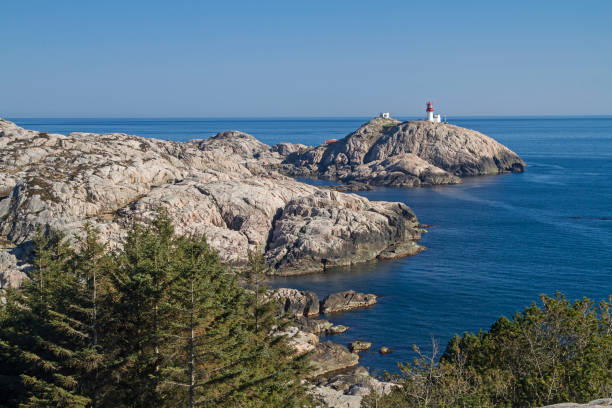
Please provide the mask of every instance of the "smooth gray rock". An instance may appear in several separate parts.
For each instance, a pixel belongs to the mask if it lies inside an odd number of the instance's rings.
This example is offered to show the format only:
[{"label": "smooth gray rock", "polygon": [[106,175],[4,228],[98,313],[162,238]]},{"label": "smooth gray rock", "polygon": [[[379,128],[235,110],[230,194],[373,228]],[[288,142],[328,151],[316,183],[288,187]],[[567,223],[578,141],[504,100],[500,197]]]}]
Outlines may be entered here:
[{"label": "smooth gray rock", "polygon": [[377,304],[376,295],[372,294],[368,294],[358,293],[352,290],[350,290],[332,294],[328,296],[322,301],[320,311],[325,314],[330,313],[355,309],[357,308],[368,307]]},{"label": "smooth gray rock", "polygon": [[308,291],[300,291],[296,289],[284,288],[280,288],[273,291],[269,296],[270,299],[279,302],[282,312],[294,316],[302,316],[306,317],[317,316],[319,313],[319,298],[314,292]]},{"label": "smooth gray rock", "polygon": [[318,319],[308,318],[300,316],[293,319],[293,323],[301,330],[315,334],[319,335],[322,334],[328,334],[333,326],[333,323],[323,319]]},{"label": "smooth gray rock", "polygon": [[357,354],[349,352],[347,348],[341,345],[327,341],[317,345],[311,355],[312,367],[313,368],[310,374],[311,378],[357,366],[359,358]]},{"label": "smooth gray rock", "polygon": [[311,392],[316,399],[327,404],[338,404],[329,406],[350,406],[360,407],[362,397],[373,392],[379,395],[385,395],[391,392],[395,384],[380,381],[372,377],[364,367],[358,366],[357,368],[329,377],[319,377],[315,382],[315,387]]}]

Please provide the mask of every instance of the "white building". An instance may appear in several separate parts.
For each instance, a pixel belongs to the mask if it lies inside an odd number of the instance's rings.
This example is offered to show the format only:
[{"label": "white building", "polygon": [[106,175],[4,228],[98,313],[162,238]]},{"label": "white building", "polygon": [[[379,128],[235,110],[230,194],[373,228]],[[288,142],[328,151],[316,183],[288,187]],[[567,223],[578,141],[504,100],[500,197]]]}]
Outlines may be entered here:
[{"label": "white building", "polygon": [[379,117],[388,119],[389,117],[390,119],[390,113],[388,112],[381,112],[379,115]]},{"label": "white building", "polygon": [[427,102],[426,115],[426,120],[430,122],[440,123],[441,121],[441,115],[439,114],[434,114],[433,103],[433,102],[429,101],[431,102]]}]

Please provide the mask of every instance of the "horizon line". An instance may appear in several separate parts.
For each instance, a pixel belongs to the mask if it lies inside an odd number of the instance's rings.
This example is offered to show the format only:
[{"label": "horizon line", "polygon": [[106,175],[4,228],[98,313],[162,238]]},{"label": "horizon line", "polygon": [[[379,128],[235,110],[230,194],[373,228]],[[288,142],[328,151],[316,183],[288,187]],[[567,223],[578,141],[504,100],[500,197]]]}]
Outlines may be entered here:
[{"label": "horizon line", "polygon": [[[44,115],[40,116],[28,115],[11,115],[4,116],[0,115],[0,119],[12,120],[13,119],[178,119],[228,120],[247,119],[354,119],[375,118],[379,115],[356,114],[352,115],[307,115],[255,116],[188,116],[142,115],[128,116],[102,115],[98,116],[82,115],[72,116],[66,115],[50,116]],[[534,115],[523,114],[501,115],[473,115],[441,115],[447,118],[484,118],[569,118],[605,118],[612,117],[612,114],[556,114]],[[422,114],[400,114],[396,115],[391,115],[391,118],[419,118],[423,116]]]}]

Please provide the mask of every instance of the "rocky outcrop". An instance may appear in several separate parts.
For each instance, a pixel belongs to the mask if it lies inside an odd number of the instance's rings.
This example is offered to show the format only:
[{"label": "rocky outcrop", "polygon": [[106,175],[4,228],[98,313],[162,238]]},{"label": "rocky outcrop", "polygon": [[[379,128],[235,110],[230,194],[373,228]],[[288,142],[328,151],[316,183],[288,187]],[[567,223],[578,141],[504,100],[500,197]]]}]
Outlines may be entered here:
[{"label": "rocky outcrop", "polygon": [[31,251],[31,241],[39,227],[58,229],[73,238],[86,222],[99,229],[101,239],[112,244],[120,241],[131,223],[152,219],[160,208],[165,209],[179,234],[204,235],[225,264],[239,267],[247,262],[249,251],[263,252],[271,267],[271,273],[290,274],[321,271],[330,266],[345,265],[381,257],[406,255],[418,252],[421,230],[412,211],[401,203],[373,202],[357,196],[319,189],[281,175],[268,167],[281,161],[281,155],[249,135],[236,131],[224,132],[207,140],[182,143],[143,138],[124,134],[72,133],[68,136],[22,129],[11,122],[0,120],[0,243],[0,282],[2,286],[18,286],[28,271],[27,261]]},{"label": "rocky outcrop", "polygon": [[330,334],[330,330],[334,327],[333,323],[323,319],[316,319],[303,317],[299,317],[295,317],[292,321],[293,325],[294,324],[301,330],[312,333],[317,335],[326,334]]},{"label": "rocky outcrop", "polygon": [[287,339],[287,344],[294,349],[297,355],[301,355],[312,351],[316,348],[319,343],[319,338],[315,334],[307,332],[301,330],[296,327],[289,327],[284,330],[273,333],[277,336],[285,336]]},{"label": "rocky outcrop", "polygon": [[[359,196],[330,191],[318,190],[312,194],[299,197],[289,202],[282,210],[276,221],[270,237],[266,258],[278,275],[289,275],[303,271],[320,271],[333,266],[344,266],[376,258],[398,257],[416,254],[423,248],[416,243],[422,231],[418,227],[416,216],[404,203],[390,203],[376,202],[376,208],[372,208],[372,202]],[[398,244],[389,245],[390,241]]]},{"label": "rocky outcrop", "polygon": [[315,386],[311,393],[317,400],[329,407],[360,407],[363,396],[368,395],[373,392],[379,395],[385,395],[391,392],[395,385],[391,383],[378,380],[372,377],[364,367],[359,367],[348,372],[335,375],[328,378],[322,377],[316,380]]},{"label": "rocky outcrop", "polygon": [[376,296],[377,295],[358,293],[352,290],[331,294],[324,299],[321,304],[321,312],[326,314],[336,312],[371,306],[377,303]]},{"label": "rocky outcrop", "polygon": [[476,131],[444,123],[435,123],[424,121],[401,122],[388,118],[374,118],[343,139],[333,144],[305,149],[283,150],[285,158],[278,167],[282,172],[293,175],[338,180],[347,183],[408,187],[461,183],[461,177],[523,171],[525,164],[515,153],[486,135]]},{"label": "rocky outcrop", "polygon": [[331,327],[327,330],[328,335],[329,334],[333,334],[331,335],[339,334],[343,333],[349,329],[349,327],[348,326],[340,325],[335,325]]},{"label": "rocky outcrop", "polygon": [[319,298],[314,292],[308,291],[300,291],[296,289],[284,288],[280,288],[271,292],[269,296],[270,300],[276,301],[280,304],[281,312],[296,317],[302,316],[307,317],[319,315]]},{"label": "rocky outcrop", "polygon": [[352,353],[344,346],[328,341],[318,344],[311,355],[312,366],[312,370],[310,374],[312,378],[325,374],[354,367],[358,365],[359,355]]},{"label": "rocky outcrop", "polygon": [[349,350],[352,352],[356,352],[368,350],[371,348],[372,344],[371,342],[368,342],[360,340],[356,340],[349,343]]}]

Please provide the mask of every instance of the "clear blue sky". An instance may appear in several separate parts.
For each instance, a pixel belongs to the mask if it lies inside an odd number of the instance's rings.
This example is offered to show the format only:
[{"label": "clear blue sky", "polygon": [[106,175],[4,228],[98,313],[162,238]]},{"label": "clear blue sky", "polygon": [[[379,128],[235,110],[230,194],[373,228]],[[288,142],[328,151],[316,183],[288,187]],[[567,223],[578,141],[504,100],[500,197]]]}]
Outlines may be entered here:
[{"label": "clear blue sky", "polygon": [[612,1],[369,1],[186,1],[52,1],[4,0],[1,7],[0,40],[0,116],[196,116],[200,117],[253,116],[372,115],[383,110],[399,116],[423,113],[425,100],[435,100],[437,111],[451,115],[519,115],[612,114]]}]

